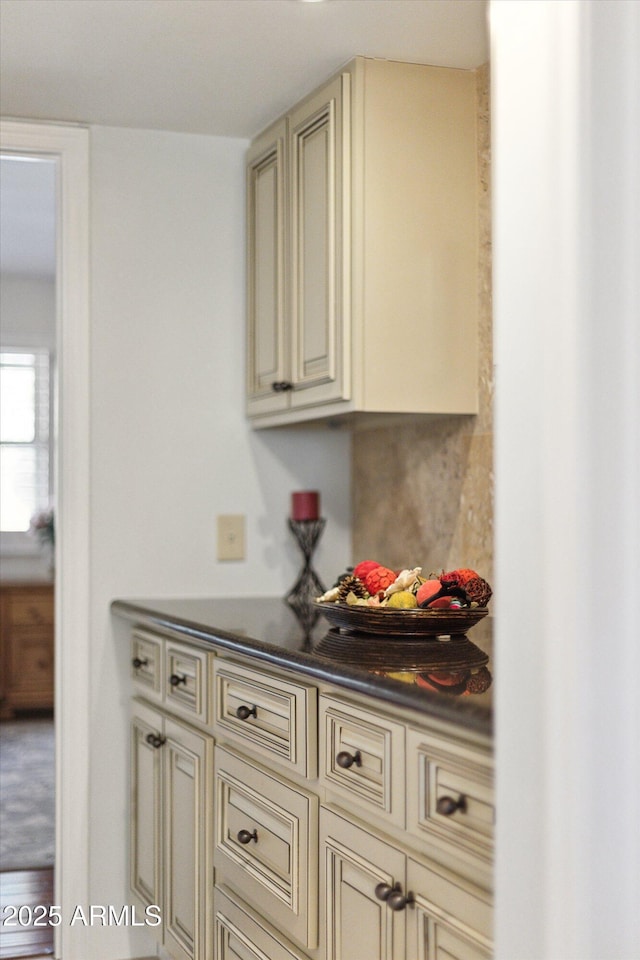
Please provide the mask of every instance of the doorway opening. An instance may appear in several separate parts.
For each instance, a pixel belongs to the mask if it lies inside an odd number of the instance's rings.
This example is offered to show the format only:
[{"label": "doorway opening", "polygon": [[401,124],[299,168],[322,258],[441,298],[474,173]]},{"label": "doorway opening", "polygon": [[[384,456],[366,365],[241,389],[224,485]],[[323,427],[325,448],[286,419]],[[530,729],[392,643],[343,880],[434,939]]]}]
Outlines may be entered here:
[{"label": "doorway opening", "polygon": [[[56,425],[56,307],[57,161],[50,157],[0,155],[0,395],[0,584],[1,606],[0,643],[0,858],[2,900],[29,905],[33,895],[52,905],[55,849],[54,655],[55,619],[55,487],[54,472]],[[53,928],[37,931],[27,923],[11,933],[12,943],[7,943],[7,930],[2,930],[1,956],[46,955],[53,952]]]},{"label": "doorway opening", "polygon": [[[90,623],[89,468],[89,131],[82,127],[2,119],[0,125],[3,157],[28,163],[50,162],[55,170],[55,333],[53,379],[55,386],[56,433],[51,476],[55,479],[55,545],[51,555],[55,562],[54,594],[55,804],[55,869],[53,902],[66,911],[66,906],[89,901],[89,769],[90,747],[89,645]],[[82,932],[67,925],[54,926],[55,954],[73,960],[86,957]],[[46,567],[51,558],[40,557]]]}]

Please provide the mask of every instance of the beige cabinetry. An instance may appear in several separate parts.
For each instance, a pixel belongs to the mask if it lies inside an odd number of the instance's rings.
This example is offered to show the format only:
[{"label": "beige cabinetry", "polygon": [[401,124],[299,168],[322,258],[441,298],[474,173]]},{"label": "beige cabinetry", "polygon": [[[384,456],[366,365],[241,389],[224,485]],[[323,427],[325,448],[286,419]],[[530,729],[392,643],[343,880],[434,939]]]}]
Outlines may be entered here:
[{"label": "beige cabinetry", "polygon": [[131,884],[140,902],[162,905],[165,950],[178,960],[491,960],[492,872],[494,812],[491,745],[486,735],[306,676],[295,669],[262,664],[258,658],[212,647],[211,651],[155,631],[135,628],[132,637],[133,676]]},{"label": "beige cabinetry", "polygon": [[324,957],[328,960],[410,960],[489,960],[491,953],[491,904],[489,894],[466,880],[426,861],[421,861],[408,855],[390,839],[365,828],[347,816],[323,808],[320,817],[321,862],[325,869],[323,889],[326,942]]},{"label": "beige cabinetry", "polygon": [[248,247],[248,415],[258,427],[353,414],[435,414],[474,413],[477,409],[477,217],[475,73],[467,71],[357,57],[316,92],[303,100],[252,143],[247,161]]},{"label": "beige cabinetry", "polygon": [[10,718],[17,712],[38,709],[51,709],[54,704],[54,596],[53,585],[49,583],[16,583],[0,584],[0,663],[2,678],[0,692],[0,717]]},{"label": "beige cabinetry", "polygon": [[[132,663],[138,696],[133,699],[131,726],[131,808],[130,869],[132,890],[144,908],[152,904],[160,908],[163,946],[175,960],[194,960],[207,957],[210,951],[212,853],[213,739],[207,731],[184,721],[182,716],[198,723],[206,712],[209,691],[208,678],[208,656],[205,652],[150,634],[135,632],[132,643]],[[150,692],[156,701],[142,699]]]},{"label": "beige cabinetry", "polygon": [[[324,801],[320,814],[320,875],[321,907],[326,935],[323,960],[414,960],[487,960],[491,955],[491,865],[493,818],[492,766],[489,746],[457,732],[410,724],[333,691],[320,697],[320,767]],[[356,927],[363,932],[355,939],[352,932]]]}]

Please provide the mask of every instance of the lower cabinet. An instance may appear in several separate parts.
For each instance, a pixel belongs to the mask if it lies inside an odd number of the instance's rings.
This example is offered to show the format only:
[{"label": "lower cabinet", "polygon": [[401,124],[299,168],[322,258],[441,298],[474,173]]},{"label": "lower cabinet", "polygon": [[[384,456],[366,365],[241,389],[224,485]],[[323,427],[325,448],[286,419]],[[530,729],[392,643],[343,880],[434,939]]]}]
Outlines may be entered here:
[{"label": "lower cabinet", "polygon": [[163,945],[175,960],[203,960],[211,956],[210,935],[212,859],[212,833],[211,829],[213,738],[139,701],[134,701],[131,729],[131,790],[131,887],[144,907],[154,904],[160,907],[162,916]]},{"label": "lower cabinet", "polygon": [[132,651],[134,690],[131,736],[131,886],[142,907],[158,906],[163,924],[157,928],[165,953],[172,960],[490,960],[492,954],[493,766],[490,738],[458,725],[447,725],[324,681],[312,682],[293,668],[264,667],[256,658],[233,655],[139,629],[133,632]]},{"label": "lower cabinet", "polygon": [[413,859],[390,841],[369,832],[343,816],[322,808],[320,815],[320,862],[324,876],[321,885],[324,900],[325,960],[476,960],[489,960],[491,953],[491,906],[489,897],[481,889],[446,871]]},{"label": "lower cabinet", "polygon": [[51,709],[54,704],[54,589],[51,583],[25,583],[0,583],[0,719],[9,719],[21,711]]}]

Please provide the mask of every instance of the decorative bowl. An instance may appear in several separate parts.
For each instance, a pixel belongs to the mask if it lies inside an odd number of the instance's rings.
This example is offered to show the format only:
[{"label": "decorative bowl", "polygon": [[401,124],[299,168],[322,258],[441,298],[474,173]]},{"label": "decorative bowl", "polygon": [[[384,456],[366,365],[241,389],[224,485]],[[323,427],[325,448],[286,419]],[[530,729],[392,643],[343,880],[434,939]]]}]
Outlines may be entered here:
[{"label": "decorative bowl", "polygon": [[362,634],[383,634],[389,636],[413,637],[420,639],[461,635],[465,633],[488,614],[487,607],[480,607],[453,609],[412,609],[402,610],[342,603],[314,601],[324,617],[333,625],[345,630]]}]

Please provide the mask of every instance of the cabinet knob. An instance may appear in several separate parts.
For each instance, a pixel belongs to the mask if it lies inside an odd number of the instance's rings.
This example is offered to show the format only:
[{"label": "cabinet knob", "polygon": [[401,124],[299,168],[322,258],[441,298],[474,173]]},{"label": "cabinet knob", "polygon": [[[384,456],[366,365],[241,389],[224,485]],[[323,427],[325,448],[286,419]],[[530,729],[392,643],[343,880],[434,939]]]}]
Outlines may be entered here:
[{"label": "cabinet knob", "polygon": [[181,683],[186,685],[187,681],[187,675],[172,674],[169,678],[169,683],[174,687],[178,687]]},{"label": "cabinet knob", "polygon": [[384,882],[380,882],[375,888],[374,892],[377,899],[384,902],[388,900],[391,893],[398,889],[398,884],[394,887]]},{"label": "cabinet knob", "polygon": [[404,910],[407,906],[415,902],[413,894],[410,892],[405,895],[399,889],[391,892],[387,899],[387,904],[391,910],[398,912]]},{"label": "cabinet knob", "polygon": [[275,381],[277,382],[272,382],[271,387],[274,392],[285,392],[293,390],[293,383],[289,381]]},{"label": "cabinet knob", "polygon": [[245,845],[249,844],[253,839],[257,844],[258,838],[256,828],[251,832],[245,829],[239,831],[237,835],[237,839],[240,843]]},{"label": "cabinet knob", "polygon": [[147,666],[149,662],[147,658],[143,659],[136,657],[132,660],[132,664],[136,670],[143,666]]},{"label": "cabinet knob", "polygon": [[146,742],[152,746],[157,749],[161,747],[166,741],[166,738],[156,734],[150,733],[146,735]]},{"label": "cabinet knob", "polygon": [[342,769],[347,769],[354,765],[354,764],[359,767],[362,765],[362,760],[360,751],[358,750],[353,754],[351,754],[346,751],[342,751],[336,755],[336,762]]},{"label": "cabinet knob", "polygon": [[438,798],[436,805],[436,812],[444,816],[451,816],[458,810],[464,813],[467,808],[466,798],[464,795],[460,795],[457,800],[450,796],[446,795]]},{"label": "cabinet knob", "polygon": [[252,716],[257,719],[257,709],[255,705],[251,707],[244,705],[239,705],[236,711],[236,716],[242,720],[246,720]]}]

